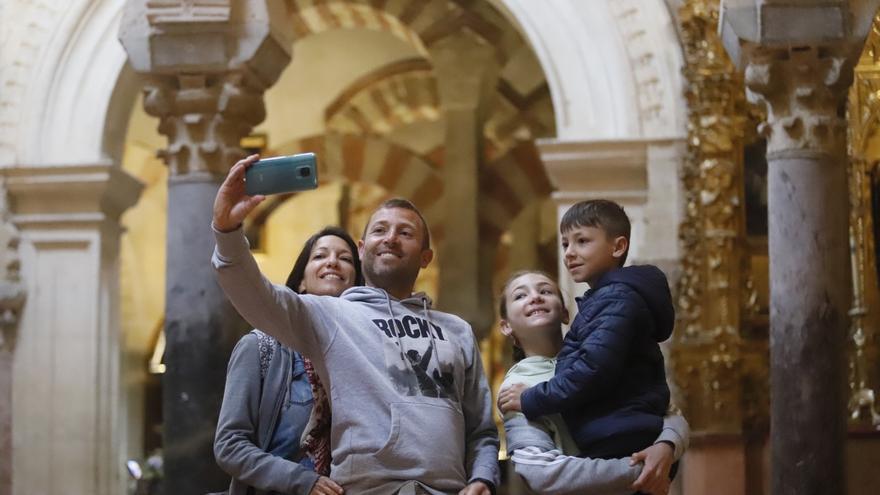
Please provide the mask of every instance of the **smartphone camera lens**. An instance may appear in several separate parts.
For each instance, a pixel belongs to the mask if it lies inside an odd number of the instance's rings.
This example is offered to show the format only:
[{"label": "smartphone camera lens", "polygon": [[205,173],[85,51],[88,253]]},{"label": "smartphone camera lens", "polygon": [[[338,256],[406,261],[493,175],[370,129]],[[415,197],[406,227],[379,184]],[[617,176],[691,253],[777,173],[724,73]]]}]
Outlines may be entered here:
[{"label": "smartphone camera lens", "polygon": [[306,178],[310,177],[311,173],[310,169],[306,167],[303,167],[299,169],[299,176],[302,178]]}]

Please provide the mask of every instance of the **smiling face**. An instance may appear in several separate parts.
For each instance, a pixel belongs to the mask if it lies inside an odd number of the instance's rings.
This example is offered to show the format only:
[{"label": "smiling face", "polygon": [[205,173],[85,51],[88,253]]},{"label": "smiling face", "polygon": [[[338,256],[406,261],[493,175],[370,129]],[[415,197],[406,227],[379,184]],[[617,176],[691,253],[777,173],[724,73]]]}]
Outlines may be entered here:
[{"label": "smiling face", "polygon": [[529,272],[512,279],[506,286],[503,294],[505,309],[502,313],[501,330],[506,336],[513,338],[516,345],[523,349],[527,356],[539,355],[551,357],[558,352],[562,341],[561,324],[569,322],[569,316],[556,283],[544,274]]},{"label": "smiling face", "polygon": [[433,252],[425,247],[425,228],[417,212],[402,208],[380,208],[372,216],[365,231],[365,235],[358,245],[363,264],[364,277],[369,285],[384,289],[397,298],[409,297],[420,270],[428,266],[433,257]]},{"label": "smiling face", "polygon": [[347,243],[342,239],[333,235],[325,235],[315,242],[310,253],[305,269],[304,276],[299,288],[299,292],[311,294],[337,296],[347,289],[353,286],[355,282],[355,275],[354,256]]},{"label": "smiling face", "polygon": [[603,228],[588,226],[575,226],[561,234],[565,265],[575,282],[586,282],[593,286],[607,272],[620,266],[621,261],[628,248],[628,241],[623,235],[611,239]]}]

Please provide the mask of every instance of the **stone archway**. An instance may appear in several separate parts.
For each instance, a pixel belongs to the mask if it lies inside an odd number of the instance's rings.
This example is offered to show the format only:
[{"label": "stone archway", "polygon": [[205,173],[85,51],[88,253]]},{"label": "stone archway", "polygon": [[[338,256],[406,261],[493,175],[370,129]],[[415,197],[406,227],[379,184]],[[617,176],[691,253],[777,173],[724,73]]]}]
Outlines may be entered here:
[{"label": "stone archway", "polygon": [[[382,68],[355,81],[327,108],[327,127],[338,126],[348,131],[386,134],[418,119],[439,121],[445,132],[431,154],[439,166],[438,173],[445,184],[455,181],[457,188],[446,188],[442,203],[447,218],[456,218],[456,243],[446,243],[440,235],[440,256],[458,259],[463,266],[440,271],[439,306],[460,314],[473,324],[479,336],[484,335],[492,321],[491,290],[480,267],[494,265],[482,243],[494,235],[481,232],[488,224],[481,206],[484,169],[490,161],[502,156],[520,140],[526,141],[553,133],[553,109],[545,86],[541,86],[541,69],[529,46],[513,25],[488,3],[477,2],[466,6],[443,1],[375,2],[322,2],[290,1],[288,7],[298,40],[333,30],[362,29],[383,32],[412,46],[417,56]],[[523,125],[520,118],[525,107],[534,105],[536,100],[547,107],[548,122],[539,125],[535,119]],[[478,54],[476,60],[461,59],[463,53]],[[537,89],[524,73],[539,80]],[[403,88],[416,89],[411,94]],[[525,96],[519,92],[527,87]]]}]

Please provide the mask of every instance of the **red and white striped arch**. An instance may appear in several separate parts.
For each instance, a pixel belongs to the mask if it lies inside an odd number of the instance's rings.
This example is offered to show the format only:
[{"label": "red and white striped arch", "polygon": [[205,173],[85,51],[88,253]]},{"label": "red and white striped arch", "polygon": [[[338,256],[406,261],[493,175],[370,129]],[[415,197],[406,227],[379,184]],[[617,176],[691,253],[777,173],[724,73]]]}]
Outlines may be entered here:
[{"label": "red and white striped arch", "polygon": [[296,36],[301,38],[328,30],[352,28],[376,30],[386,32],[414,46],[419,53],[428,57],[428,47],[465,27],[496,48],[497,58],[503,65],[523,42],[516,30],[486,1],[466,2],[459,0],[287,0]]}]

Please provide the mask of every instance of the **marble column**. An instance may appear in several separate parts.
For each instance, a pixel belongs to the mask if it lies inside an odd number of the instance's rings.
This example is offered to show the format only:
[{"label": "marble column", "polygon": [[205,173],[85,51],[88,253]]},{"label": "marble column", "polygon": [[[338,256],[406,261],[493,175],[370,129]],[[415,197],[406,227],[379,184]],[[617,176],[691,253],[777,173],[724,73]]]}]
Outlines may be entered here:
[{"label": "marble column", "polygon": [[771,446],[771,492],[779,495],[845,493],[845,345],[850,300],[848,226],[848,195],[843,110],[852,76],[852,68],[879,2],[826,2],[820,5],[761,0],[726,2],[722,9],[722,38],[735,63],[744,67],[748,100],[766,106],[767,119],[758,130],[767,138],[770,276]]},{"label": "marble column", "polygon": [[245,155],[239,141],[266,117],[262,93],[275,82],[290,59],[291,36],[282,0],[229,0],[198,4],[137,0],[127,4],[120,35],[134,69],[145,78],[144,110],[159,118],[159,131],[168,138],[168,146],[159,153],[169,167],[165,328],[166,343],[163,394],[165,494],[200,493],[223,490],[229,479],[217,466],[213,454],[213,440],[225,379],[226,367],[232,348],[246,327],[217,284],[209,260],[215,242],[210,226],[214,196],[230,166]]},{"label": "marble column", "polygon": [[445,124],[444,159],[443,163],[445,227],[442,245],[438,246],[440,267],[438,302],[441,308],[461,316],[471,324],[478,338],[485,337],[494,321],[492,305],[492,276],[494,264],[494,247],[481,244],[479,217],[479,173],[483,157],[483,128],[498,78],[499,64],[495,58],[496,50],[482,39],[463,31],[440,40],[430,47]]},{"label": "marble column", "polygon": [[21,276],[29,299],[22,311],[13,354],[12,432],[13,452],[3,451],[2,457],[11,456],[14,476],[12,493],[58,495],[72,493],[108,495],[124,492],[124,442],[119,414],[122,393],[119,370],[121,356],[118,306],[120,214],[136,202],[143,185],[112,163],[22,166],[1,169],[9,195],[10,219],[20,233]]}]

